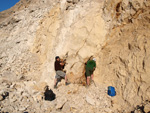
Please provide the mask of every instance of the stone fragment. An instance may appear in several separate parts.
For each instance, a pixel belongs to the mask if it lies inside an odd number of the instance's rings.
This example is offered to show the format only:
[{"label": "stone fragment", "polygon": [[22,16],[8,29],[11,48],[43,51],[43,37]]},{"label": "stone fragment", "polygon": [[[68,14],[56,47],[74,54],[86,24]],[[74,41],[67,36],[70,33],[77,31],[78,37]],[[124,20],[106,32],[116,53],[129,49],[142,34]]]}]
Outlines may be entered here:
[{"label": "stone fragment", "polygon": [[78,0],[73,0],[73,3],[76,4],[80,1]]},{"label": "stone fragment", "polygon": [[3,96],[1,94],[0,96],[0,101],[4,100],[3,99]]},{"label": "stone fragment", "polygon": [[144,113],[140,110],[135,110],[134,113]]},{"label": "stone fragment", "polygon": [[62,111],[67,112],[69,113],[71,109],[70,108],[69,102],[66,102],[63,107]]},{"label": "stone fragment", "polygon": [[95,105],[95,100],[89,96],[87,94],[86,99],[86,100],[89,104],[94,105]]},{"label": "stone fragment", "polygon": [[56,109],[58,109],[62,108],[67,101],[68,100],[64,97],[60,97],[62,98],[58,98],[57,101]]},{"label": "stone fragment", "polygon": [[68,3],[72,3],[74,1],[72,0],[67,0]]},{"label": "stone fragment", "polygon": [[150,111],[150,103],[146,104],[144,107],[144,111],[147,113],[149,113]]}]

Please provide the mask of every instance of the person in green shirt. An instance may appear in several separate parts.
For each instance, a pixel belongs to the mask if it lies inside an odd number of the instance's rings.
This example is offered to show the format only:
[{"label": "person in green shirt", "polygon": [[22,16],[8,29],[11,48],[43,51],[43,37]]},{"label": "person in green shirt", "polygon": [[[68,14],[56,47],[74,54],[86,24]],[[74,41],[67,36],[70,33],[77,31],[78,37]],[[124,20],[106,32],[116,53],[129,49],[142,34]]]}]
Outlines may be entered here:
[{"label": "person in green shirt", "polygon": [[90,77],[92,81],[94,76],[93,73],[96,67],[96,59],[94,57],[93,60],[89,60],[86,65],[86,74],[85,72],[86,76],[86,79],[87,81],[86,80],[88,87],[90,83]]}]

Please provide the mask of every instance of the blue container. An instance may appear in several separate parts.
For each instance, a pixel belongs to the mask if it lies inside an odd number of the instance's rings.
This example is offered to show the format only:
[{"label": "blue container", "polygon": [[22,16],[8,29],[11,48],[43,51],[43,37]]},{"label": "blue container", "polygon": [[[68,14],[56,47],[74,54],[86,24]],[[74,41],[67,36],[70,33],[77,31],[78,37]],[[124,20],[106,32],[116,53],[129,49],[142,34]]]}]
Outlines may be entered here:
[{"label": "blue container", "polygon": [[115,88],[111,86],[109,86],[108,89],[108,95],[111,96],[115,96],[116,94]]}]

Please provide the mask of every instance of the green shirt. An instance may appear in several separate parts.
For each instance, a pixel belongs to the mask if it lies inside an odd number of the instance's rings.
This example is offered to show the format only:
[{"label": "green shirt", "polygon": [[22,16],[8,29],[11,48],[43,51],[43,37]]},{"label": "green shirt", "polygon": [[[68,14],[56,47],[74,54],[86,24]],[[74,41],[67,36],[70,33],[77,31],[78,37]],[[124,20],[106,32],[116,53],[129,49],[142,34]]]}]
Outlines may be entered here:
[{"label": "green shirt", "polygon": [[86,66],[92,70],[93,70],[95,66],[96,69],[96,62],[94,60],[90,60],[88,61]]}]

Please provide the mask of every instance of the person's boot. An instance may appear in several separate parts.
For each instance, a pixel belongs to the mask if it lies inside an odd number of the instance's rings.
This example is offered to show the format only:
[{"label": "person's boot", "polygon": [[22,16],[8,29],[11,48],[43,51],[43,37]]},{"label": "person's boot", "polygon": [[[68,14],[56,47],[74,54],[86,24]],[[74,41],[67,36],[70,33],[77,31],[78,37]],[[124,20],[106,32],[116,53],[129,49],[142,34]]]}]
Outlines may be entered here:
[{"label": "person's boot", "polygon": [[54,89],[57,89],[57,85],[54,85]]},{"label": "person's boot", "polygon": [[87,90],[89,87],[90,86],[86,84],[85,88],[86,86]]},{"label": "person's boot", "polygon": [[90,78],[90,82],[92,85],[94,81],[91,79]]},{"label": "person's boot", "polygon": [[70,83],[69,82],[65,82],[65,85],[69,85]]},{"label": "person's boot", "polygon": [[57,85],[59,81],[57,80],[56,84],[54,85],[54,89],[58,88],[57,87]]}]

